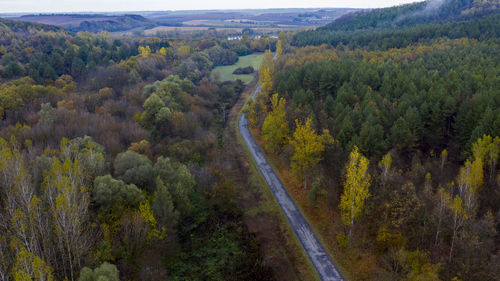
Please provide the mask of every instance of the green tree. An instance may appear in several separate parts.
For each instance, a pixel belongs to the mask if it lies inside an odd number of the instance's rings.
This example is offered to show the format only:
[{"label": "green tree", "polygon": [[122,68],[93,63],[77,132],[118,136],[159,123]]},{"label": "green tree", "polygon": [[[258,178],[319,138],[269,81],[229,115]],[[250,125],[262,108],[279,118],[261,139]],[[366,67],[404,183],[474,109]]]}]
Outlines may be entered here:
[{"label": "green tree", "polygon": [[413,135],[409,125],[407,121],[401,116],[394,124],[391,130],[391,139],[393,146],[403,153],[409,153],[413,149],[416,144],[416,141]]},{"label": "green tree", "polygon": [[81,270],[80,275],[78,281],[119,281],[119,272],[116,266],[109,263],[105,262],[93,270],[87,267],[85,267]]},{"label": "green tree", "polygon": [[54,109],[51,105],[50,103],[43,103],[39,112],[40,118],[39,123],[43,125],[50,126],[55,122],[56,118],[55,110]]},{"label": "green tree", "polygon": [[102,210],[109,211],[118,210],[120,213],[124,208],[131,207],[138,207],[139,203],[143,201],[144,197],[140,189],[138,189],[134,184],[126,185],[123,181],[114,179],[109,174],[104,176],[96,177],[94,183],[94,188],[92,192],[94,201],[99,205]]},{"label": "green tree", "polygon": [[167,186],[163,182],[160,177],[157,177],[156,185],[157,187],[154,193],[154,198],[151,206],[155,216],[157,219],[160,226],[169,228],[176,225],[179,214],[175,209],[172,198]]},{"label": "green tree", "polygon": [[91,184],[94,178],[107,173],[108,165],[106,158],[105,148],[101,145],[97,143],[89,136],[84,136],[69,140],[65,138],[61,139],[60,147],[61,153],[63,158],[68,158],[73,161],[78,160],[84,169],[84,176],[86,180],[86,184]]},{"label": "green tree", "polygon": [[174,161],[169,158],[160,156],[154,166],[154,174],[161,179],[161,182],[167,187],[168,191],[172,197],[172,200],[176,209],[182,212],[187,211],[190,206],[189,195],[191,194],[196,183],[194,178],[185,165],[181,163]]},{"label": "green tree", "polygon": [[122,180],[126,183],[130,183],[134,184],[138,187],[150,191],[154,191],[154,175],[152,162],[145,156],[132,151],[126,151],[126,152],[118,154],[114,162],[115,174],[114,172],[116,178]]}]

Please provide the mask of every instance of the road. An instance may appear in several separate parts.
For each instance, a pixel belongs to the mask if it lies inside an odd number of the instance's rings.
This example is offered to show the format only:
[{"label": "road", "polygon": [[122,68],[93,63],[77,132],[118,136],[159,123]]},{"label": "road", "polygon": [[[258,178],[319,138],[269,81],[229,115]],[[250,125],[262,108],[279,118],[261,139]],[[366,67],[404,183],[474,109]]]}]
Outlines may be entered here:
[{"label": "road", "polygon": [[[250,132],[248,126],[248,120],[245,114],[241,114],[238,124],[239,131],[244,141],[256,163],[261,173],[295,232],[322,281],[337,281],[344,280],[332,261],[328,254],[317,238],[314,232],[299,210],[295,203],[286,190],[253,137]],[[261,88],[259,85],[252,95],[253,99]]]}]

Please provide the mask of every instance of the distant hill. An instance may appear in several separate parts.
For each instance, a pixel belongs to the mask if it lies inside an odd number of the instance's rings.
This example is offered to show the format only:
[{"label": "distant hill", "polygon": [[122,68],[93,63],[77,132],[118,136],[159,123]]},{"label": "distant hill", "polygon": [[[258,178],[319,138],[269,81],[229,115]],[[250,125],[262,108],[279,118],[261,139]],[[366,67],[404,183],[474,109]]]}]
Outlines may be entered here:
[{"label": "distant hill", "polygon": [[81,31],[96,32],[107,31],[111,32],[128,30],[140,27],[149,28],[156,26],[156,23],[139,15],[116,15],[111,16],[98,14],[44,14],[40,15],[26,15],[10,19],[20,21],[41,23],[46,24],[60,26],[70,31],[77,32]]},{"label": "distant hill", "polygon": [[147,30],[159,26],[192,27],[236,28],[240,30],[246,28],[261,28],[288,29],[323,26],[344,15],[359,10],[342,8],[316,9],[311,8],[303,9],[267,9],[245,10],[216,10],[194,11],[164,11],[132,12],[128,14],[116,13],[87,13],[22,15],[18,14],[0,14],[0,17],[8,18],[13,20],[46,24],[62,27],[73,32],[85,31],[94,32],[99,32],[103,31],[116,32],[135,30]]},{"label": "distant hill", "polygon": [[356,12],[343,16],[329,24],[311,31],[300,32],[294,36],[293,43],[298,46],[328,44],[337,45],[341,43],[345,45],[370,46],[377,48],[382,48],[400,47],[412,42],[438,37],[457,38],[467,36],[478,39],[485,36],[492,37],[498,37],[500,21],[499,13],[500,9],[500,0],[485,1],[481,0],[431,0],[429,1],[416,3],[387,8]]},{"label": "distant hill", "polygon": [[57,32],[65,30],[62,28],[57,26],[40,23],[14,20],[10,19],[4,19],[0,18],[0,30],[3,30],[4,32],[25,33],[31,33],[40,31],[40,30]]}]

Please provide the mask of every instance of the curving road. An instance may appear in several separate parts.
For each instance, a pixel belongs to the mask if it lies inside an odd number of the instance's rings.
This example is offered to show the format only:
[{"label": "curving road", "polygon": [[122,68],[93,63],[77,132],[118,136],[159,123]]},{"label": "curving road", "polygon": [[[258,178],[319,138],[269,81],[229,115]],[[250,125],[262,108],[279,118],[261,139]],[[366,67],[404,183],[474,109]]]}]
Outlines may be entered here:
[{"label": "curving road", "polygon": [[[327,281],[337,281],[344,280],[327,253],[317,238],[312,229],[299,210],[270,165],[260,148],[251,134],[248,127],[248,120],[245,114],[241,114],[238,123],[239,131],[245,143],[252,155],[261,173],[275,197],[285,215],[289,221],[294,231],[298,237],[308,256],[319,275],[321,280]],[[260,91],[261,87],[259,85],[252,95],[252,99]]]}]

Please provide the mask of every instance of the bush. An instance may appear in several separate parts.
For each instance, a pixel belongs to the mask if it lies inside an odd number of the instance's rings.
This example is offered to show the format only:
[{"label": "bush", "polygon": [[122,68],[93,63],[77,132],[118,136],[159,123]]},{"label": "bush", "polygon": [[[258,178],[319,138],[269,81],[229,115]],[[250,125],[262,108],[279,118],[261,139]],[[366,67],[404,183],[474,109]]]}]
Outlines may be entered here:
[{"label": "bush", "polygon": [[254,72],[254,68],[251,66],[246,67],[242,68],[243,67],[238,68],[233,71],[233,74],[239,75],[240,74],[250,74]]}]

